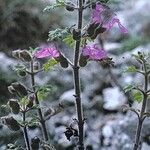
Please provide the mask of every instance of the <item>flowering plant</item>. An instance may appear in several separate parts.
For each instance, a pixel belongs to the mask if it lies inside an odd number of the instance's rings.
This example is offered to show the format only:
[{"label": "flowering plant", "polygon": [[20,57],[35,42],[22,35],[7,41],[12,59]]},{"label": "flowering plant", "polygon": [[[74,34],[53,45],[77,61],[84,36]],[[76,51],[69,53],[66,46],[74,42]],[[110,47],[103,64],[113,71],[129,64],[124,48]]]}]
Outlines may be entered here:
[{"label": "flowering plant", "polygon": [[[50,70],[50,68],[59,63],[62,68],[67,68],[69,65],[73,73],[74,93],[76,112],[76,117],[73,121],[76,122],[77,127],[70,126],[66,125],[66,131],[63,131],[66,137],[70,142],[72,138],[76,138],[77,142],[74,146],[79,150],[84,150],[86,146],[85,147],[84,132],[84,124],[86,123],[86,119],[84,117],[84,111],[82,105],[81,89],[80,78],[80,71],[82,67],[86,67],[88,61],[94,61],[98,63],[105,63],[105,66],[113,66],[112,58],[109,58],[109,53],[104,49],[102,44],[96,44],[94,40],[100,35],[105,32],[109,31],[117,24],[120,30],[123,34],[127,34],[128,30],[124,27],[119,19],[115,13],[107,6],[106,1],[100,0],[89,2],[91,1],[80,0],[76,3],[72,2],[73,1],[66,2],[62,0],[56,0],[56,3],[49,6],[44,10],[49,10],[60,7],[64,7],[69,12],[77,11],[78,18],[76,23],[70,27],[66,27],[65,29],[58,29],[49,32],[49,40],[54,41],[60,40],[69,47],[74,50],[73,61],[66,57],[62,52],[62,50],[55,45],[50,45],[42,46],[37,49],[23,50],[19,50],[13,51],[13,56],[23,62],[23,64],[28,64],[20,69],[18,72],[20,76],[24,76],[29,75],[31,82],[31,88],[25,86],[19,82],[12,83],[8,88],[11,94],[16,95],[17,99],[10,99],[8,104],[13,114],[21,114],[22,118],[22,121],[18,121],[13,117],[3,117],[3,123],[7,125],[11,130],[16,131],[22,129],[24,135],[26,148],[27,150],[43,148],[49,148],[50,143],[49,138],[46,122],[50,118],[60,112],[64,108],[62,104],[57,105],[55,108],[49,108],[43,111],[40,105],[40,98],[43,99],[44,95],[50,91],[48,87],[41,87],[39,88],[36,84],[35,77],[38,73],[42,71],[46,71]],[[142,53],[138,53],[138,55],[134,57],[139,61],[142,66],[142,70],[137,70],[134,66],[128,70],[135,71],[144,75],[145,82],[145,86],[144,90],[141,88],[131,86],[126,88],[126,91],[133,89],[139,90],[143,95],[143,100],[141,95],[137,94],[138,100],[143,101],[141,111],[136,110],[126,107],[128,109],[136,113],[139,119],[138,128],[136,134],[136,140],[134,146],[134,150],[136,150],[139,148],[140,138],[142,128],[142,124],[145,118],[149,116],[145,109],[147,100],[150,93],[148,89],[148,79],[150,72],[147,59]],[[29,140],[28,128],[31,122],[26,119],[27,113],[34,109],[35,109],[38,114],[36,120],[41,127],[42,131],[42,137],[35,137]],[[83,24],[83,14],[84,10],[90,8],[91,15],[89,19],[88,26]],[[46,58],[48,60],[41,69],[38,60]],[[94,43],[90,45],[91,39]],[[73,122],[70,119],[71,124]]]}]

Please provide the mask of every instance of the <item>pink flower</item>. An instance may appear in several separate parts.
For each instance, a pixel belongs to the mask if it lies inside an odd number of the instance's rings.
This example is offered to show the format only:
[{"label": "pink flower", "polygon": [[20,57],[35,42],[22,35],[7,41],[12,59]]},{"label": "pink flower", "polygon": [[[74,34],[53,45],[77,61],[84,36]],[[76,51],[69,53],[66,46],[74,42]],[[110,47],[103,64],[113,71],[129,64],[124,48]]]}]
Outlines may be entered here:
[{"label": "pink flower", "polygon": [[120,32],[127,33],[128,33],[128,30],[122,25],[120,21],[117,17],[115,13],[108,7],[104,5],[98,4],[97,3],[95,9],[92,10],[92,14],[91,21],[93,23],[97,23],[95,24],[99,23],[102,27],[107,29],[107,30],[111,29],[117,22],[119,29],[122,31]]},{"label": "pink flower", "polygon": [[89,46],[85,46],[82,50],[82,54],[83,56],[87,56],[89,59],[94,60],[100,60],[107,57],[107,52],[102,49],[98,48],[96,45],[96,44]]},{"label": "pink flower", "polygon": [[47,57],[56,58],[60,56],[60,52],[53,46],[51,47],[44,47],[39,50],[40,51],[35,52],[34,56],[37,58],[46,58]]}]

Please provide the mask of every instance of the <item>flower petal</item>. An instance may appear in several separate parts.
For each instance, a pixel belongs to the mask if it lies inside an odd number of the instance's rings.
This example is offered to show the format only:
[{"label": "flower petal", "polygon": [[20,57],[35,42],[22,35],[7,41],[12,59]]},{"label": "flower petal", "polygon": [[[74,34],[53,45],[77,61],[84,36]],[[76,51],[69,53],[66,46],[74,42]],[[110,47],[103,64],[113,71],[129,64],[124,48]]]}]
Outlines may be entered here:
[{"label": "flower petal", "polygon": [[94,45],[84,47],[82,51],[83,56],[87,56],[90,58],[88,59],[95,60],[100,60],[107,57],[107,52],[104,50],[97,47],[95,43]]},{"label": "flower petal", "polygon": [[42,58],[51,57],[55,58],[60,56],[59,50],[58,52],[54,47],[45,47],[47,48],[43,48],[35,53],[34,56],[38,58]]}]

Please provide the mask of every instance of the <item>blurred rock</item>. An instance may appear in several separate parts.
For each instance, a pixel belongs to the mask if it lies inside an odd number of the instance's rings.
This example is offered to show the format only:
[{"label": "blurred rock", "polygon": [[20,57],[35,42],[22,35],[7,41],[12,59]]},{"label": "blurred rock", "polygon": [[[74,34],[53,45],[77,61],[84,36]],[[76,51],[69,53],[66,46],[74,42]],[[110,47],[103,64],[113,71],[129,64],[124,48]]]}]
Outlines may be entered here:
[{"label": "blurred rock", "polygon": [[104,106],[103,105],[104,109],[109,110],[118,110],[122,107],[121,106],[125,104],[127,100],[124,94],[125,93],[122,93],[118,87],[114,87],[110,88],[107,88],[103,90]]}]

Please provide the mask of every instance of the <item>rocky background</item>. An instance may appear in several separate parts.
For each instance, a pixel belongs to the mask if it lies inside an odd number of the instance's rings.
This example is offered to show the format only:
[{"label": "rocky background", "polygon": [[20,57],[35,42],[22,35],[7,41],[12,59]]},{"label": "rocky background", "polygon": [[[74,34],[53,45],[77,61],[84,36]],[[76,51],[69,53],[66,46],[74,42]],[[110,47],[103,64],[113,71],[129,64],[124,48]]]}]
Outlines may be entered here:
[{"label": "rocky background", "polygon": [[[123,88],[125,85],[133,83],[139,83],[143,80],[141,76],[136,74],[127,74],[122,72],[128,65],[137,64],[132,58],[131,54],[135,54],[139,51],[144,52],[150,52],[150,12],[150,2],[147,0],[128,0],[124,1],[118,0],[113,0],[111,7],[116,10],[118,16],[129,31],[129,35],[125,36],[118,32],[118,31],[115,27],[112,32],[103,36],[105,48],[113,59],[115,63],[115,67],[110,69],[102,67],[101,65],[94,62],[88,63],[87,67],[81,70],[82,97],[85,115],[87,119],[85,125],[85,142],[89,150],[131,150],[132,148],[136,126],[137,118],[133,113],[130,112],[122,113],[122,105],[127,104],[132,104],[132,106],[137,108],[140,107],[138,103],[132,101],[132,97],[124,93]],[[46,42],[48,33],[48,31],[57,27],[62,27],[69,23],[65,20],[67,13],[63,19],[61,14],[56,11],[49,13],[43,13],[43,9],[47,4],[48,1],[25,0],[6,0],[4,1],[0,1],[0,105],[6,104],[10,96],[7,90],[7,86],[12,82],[18,79],[17,75],[13,71],[13,65],[18,63],[15,59],[11,58],[11,51],[20,48],[36,47]],[[73,150],[73,144],[76,140],[74,138],[72,143],[67,140],[64,134],[66,127],[73,123],[73,118],[75,118],[74,100],[73,93],[74,95],[71,67],[64,71],[59,66],[46,74],[42,73],[35,79],[40,86],[48,83],[55,87],[51,94],[42,103],[42,107],[48,106],[50,107],[60,102],[65,104],[65,109],[60,113],[55,116],[51,117],[47,124],[52,143],[55,145],[57,150]],[[16,139],[23,134],[21,132],[17,133],[11,132],[7,127],[0,124],[0,150],[6,150],[6,144],[16,141]],[[145,122],[142,135],[143,139],[141,146],[141,150],[146,150],[150,149],[150,121],[148,118]],[[29,128],[30,138],[36,135],[40,135],[39,128]],[[0,116],[3,116],[9,113],[0,108]],[[65,49],[65,53],[69,55],[72,53],[70,49]],[[23,144],[23,139],[19,138],[17,142],[19,144]],[[29,81],[20,79],[27,84]]]}]

